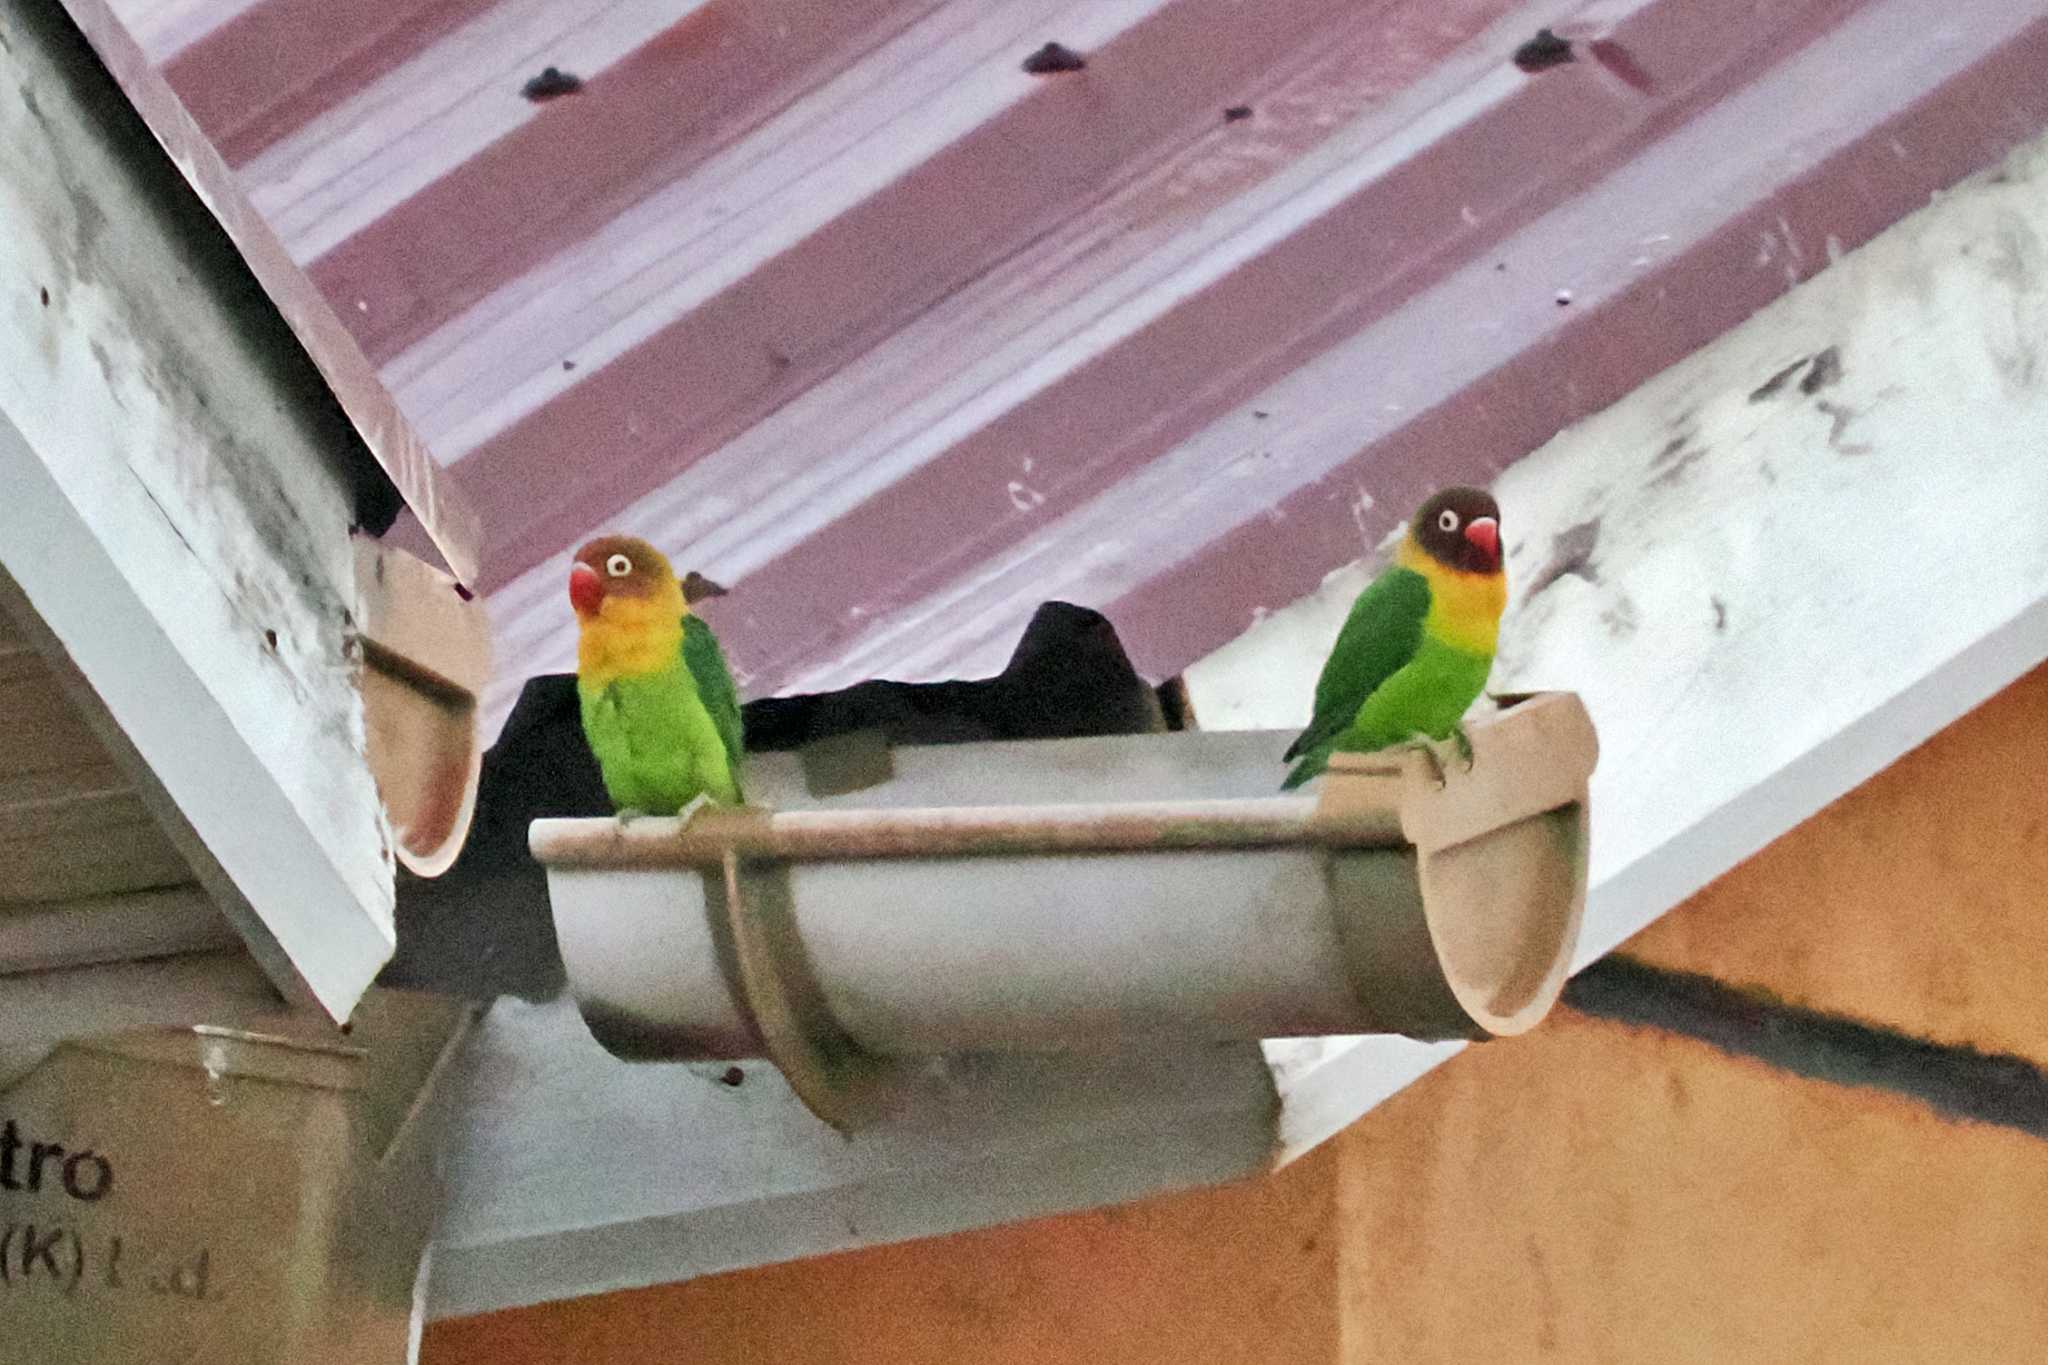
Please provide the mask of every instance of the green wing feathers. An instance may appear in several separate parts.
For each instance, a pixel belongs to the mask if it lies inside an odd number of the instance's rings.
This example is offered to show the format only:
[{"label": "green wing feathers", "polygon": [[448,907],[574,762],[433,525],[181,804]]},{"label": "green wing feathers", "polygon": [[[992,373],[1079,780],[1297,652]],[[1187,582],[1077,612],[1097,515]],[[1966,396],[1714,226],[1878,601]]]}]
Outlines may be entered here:
[{"label": "green wing feathers", "polygon": [[743,720],[738,692],[721,648],[708,625],[693,614],[684,619],[682,654],[684,663],[695,683],[698,695],[711,717],[726,752],[735,788],[743,790],[744,743]]},{"label": "green wing feathers", "polygon": [[[1413,570],[1393,566],[1384,572],[1357,597],[1318,680],[1312,721],[1282,756],[1287,761],[1329,746],[1357,717],[1359,710],[1378,687],[1414,657],[1420,646],[1432,596],[1426,580]],[[1289,788],[1307,779],[1290,775]]]}]

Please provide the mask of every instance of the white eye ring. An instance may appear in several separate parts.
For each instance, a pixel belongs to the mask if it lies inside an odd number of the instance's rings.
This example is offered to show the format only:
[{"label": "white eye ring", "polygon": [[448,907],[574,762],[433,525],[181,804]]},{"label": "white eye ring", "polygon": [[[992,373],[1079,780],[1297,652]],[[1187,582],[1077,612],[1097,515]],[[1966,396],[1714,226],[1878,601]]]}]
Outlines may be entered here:
[{"label": "white eye ring", "polygon": [[622,578],[628,576],[632,571],[632,563],[628,556],[622,553],[616,553],[607,558],[605,566],[607,574],[614,578]]},{"label": "white eye ring", "polygon": [[1437,520],[1437,524],[1442,531],[1449,533],[1457,531],[1460,524],[1459,516],[1454,510],[1446,508],[1440,514]]}]

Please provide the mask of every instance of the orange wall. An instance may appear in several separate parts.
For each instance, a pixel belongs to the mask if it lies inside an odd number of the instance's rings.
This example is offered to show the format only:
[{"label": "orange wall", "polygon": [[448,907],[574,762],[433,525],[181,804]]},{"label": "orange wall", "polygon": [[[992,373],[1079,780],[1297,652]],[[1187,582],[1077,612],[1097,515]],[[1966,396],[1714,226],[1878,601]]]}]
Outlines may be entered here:
[{"label": "orange wall", "polygon": [[1338,1306],[1333,1293],[1333,1153],[1319,1153],[1271,1178],[1128,1206],[785,1264],[666,1286],[440,1324],[427,1333],[422,1365],[624,1364],[628,1362],[886,1362],[890,1365],[963,1365],[967,1362],[1171,1361],[1176,1365],[1234,1365],[1264,1359],[1273,1341],[1289,1342],[1293,1360],[1334,1360]]},{"label": "orange wall", "polygon": [[[2006,1128],[1947,1121],[1905,1098],[1805,1080],[1682,1038],[1560,1011],[1532,1036],[1469,1050],[1300,1163],[1263,1180],[1108,1210],[436,1325],[424,1344],[427,1365],[788,1361],[869,1365],[1390,1361],[2048,1360],[2048,1145]],[[2048,1059],[2048,668],[2043,668],[1679,908],[1624,951],[1913,1034]]]},{"label": "orange wall", "polygon": [[1741,1362],[1816,1361],[1981,1362],[2048,1359],[2048,1144],[2005,1128],[1949,1123],[1910,1101],[1795,1078],[1692,1042],[1563,1013],[1524,1043],[1470,1052],[1339,1138],[1342,1318],[1348,1350],[1330,1359],[1382,1362],[1494,1361]]},{"label": "orange wall", "polygon": [[1934,1040],[2018,1053],[2048,1064],[2048,666],[2044,666],[1726,876],[1641,934],[1625,951],[1655,963],[1713,974],[1732,982],[1762,985],[1796,1003],[1876,1021]]}]

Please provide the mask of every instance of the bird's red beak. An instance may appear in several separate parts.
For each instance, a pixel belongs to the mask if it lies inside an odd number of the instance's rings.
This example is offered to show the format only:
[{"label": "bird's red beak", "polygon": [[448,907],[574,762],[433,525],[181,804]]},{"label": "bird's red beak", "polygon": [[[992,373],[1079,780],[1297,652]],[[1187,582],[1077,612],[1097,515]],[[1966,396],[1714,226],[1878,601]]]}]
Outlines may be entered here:
[{"label": "bird's red beak", "polygon": [[1480,549],[1490,562],[1497,561],[1499,554],[1499,540],[1497,519],[1490,517],[1481,517],[1473,519],[1466,527],[1464,533],[1465,538]]},{"label": "bird's red beak", "polygon": [[588,564],[578,562],[572,566],[569,581],[569,595],[573,606],[579,616],[588,617],[597,614],[604,598],[604,584],[598,572]]}]

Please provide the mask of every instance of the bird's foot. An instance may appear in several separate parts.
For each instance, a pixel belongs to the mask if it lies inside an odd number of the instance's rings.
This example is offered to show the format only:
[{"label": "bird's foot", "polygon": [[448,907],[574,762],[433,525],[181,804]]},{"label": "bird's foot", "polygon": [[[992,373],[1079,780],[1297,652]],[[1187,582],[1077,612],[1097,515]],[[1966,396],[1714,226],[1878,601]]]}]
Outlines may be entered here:
[{"label": "bird's foot", "polygon": [[1447,787],[1447,775],[1454,761],[1465,771],[1469,771],[1472,765],[1469,741],[1460,729],[1453,732],[1455,738],[1450,742],[1439,741],[1426,734],[1417,732],[1408,742],[1408,746],[1423,754],[1428,763],[1438,790]]},{"label": "bird's foot", "polygon": [[1462,760],[1463,768],[1466,772],[1470,772],[1474,765],[1474,754],[1470,738],[1461,721],[1453,725],[1451,734],[1452,740]]},{"label": "bird's foot", "polygon": [[624,829],[637,820],[645,817],[647,812],[638,808],[626,807],[617,810],[615,817],[620,828]]},{"label": "bird's foot", "polygon": [[708,793],[701,793],[678,810],[677,817],[680,827],[686,827],[699,811],[713,803]]}]

